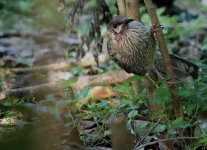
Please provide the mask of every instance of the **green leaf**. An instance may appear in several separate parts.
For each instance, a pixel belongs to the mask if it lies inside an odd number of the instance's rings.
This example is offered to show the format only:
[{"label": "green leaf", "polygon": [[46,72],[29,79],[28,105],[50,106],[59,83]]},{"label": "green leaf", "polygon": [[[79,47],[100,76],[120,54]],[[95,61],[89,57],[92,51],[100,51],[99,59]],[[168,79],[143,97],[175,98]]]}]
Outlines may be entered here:
[{"label": "green leaf", "polygon": [[166,102],[170,100],[169,89],[169,88],[166,84],[162,84],[162,85],[154,90],[153,95],[153,101],[156,103]]},{"label": "green leaf", "polygon": [[128,119],[130,120],[127,120],[127,128],[130,129],[131,128],[133,123],[132,119]]},{"label": "green leaf", "polygon": [[78,78],[76,77],[71,77],[70,79],[64,82],[62,86],[64,87],[62,88],[66,88],[69,87],[73,84],[78,81]]},{"label": "green leaf", "polygon": [[163,7],[158,9],[157,10],[156,12],[158,16],[161,16],[164,12],[166,9],[167,8]]},{"label": "green leaf", "polygon": [[159,124],[155,127],[154,132],[162,132],[166,129],[166,125],[163,125]]},{"label": "green leaf", "polygon": [[65,57],[69,57],[69,53],[68,49],[65,49],[64,51],[64,55]]},{"label": "green leaf", "polygon": [[144,78],[141,76],[135,75],[131,77],[130,77],[124,81],[124,84],[134,81],[140,80]]},{"label": "green leaf", "polygon": [[203,136],[199,136],[200,138],[198,141],[193,144],[194,148],[195,149],[196,149],[201,146],[206,146],[207,144],[207,135],[205,134],[201,135]]},{"label": "green leaf", "polygon": [[150,127],[150,122],[143,122],[145,123],[140,123],[142,124],[138,127],[141,129],[146,129]]},{"label": "green leaf", "polygon": [[[98,108],[96,103],[91,103],[88,107],[90,111],[94,111],[94,112],[100,109]],[[84,101],[84,103],[85,103],[85,102]]]},{"label": "green leaf", "polygon": [[189,104],[189,106],[187,106],[186,111],[186,112],[190,117],[190,115],[194,115],[196,112],[197,107],[198,108],[197,104],[193,105],[194,104]]},{"label": "green leaf", "polygon": [[70,72],[75,75],[77,75],[82,74],[80,73],[84,70],[83,69],[82,67],[75,67],[71,68]]},{"label": "green leaf", "polygon": [[111,130],[107,130],[105,131],[104,132],[104,137],[111,135]]},{"label": "green leaf", "polygon": [[93,10],[96,6],[97,2],[96,4],[96,0],[91,0],[87,2],[84,4],[84,11],[88,12],[89,11]]},{"label": "green leaf", "polygon": [[179,117],[181,118],[175,119],[177,120],[172,121],[171,126],[172,124],[172,128],[177,129],[184,129],[189,126],[188,123],[187,123],[182,119],[184,118]]},{"label": "green leaf", "polygon": [[138,116],[138,114],[137,110],[133,110],[128,114],[128,118],[134,118],[137,114]]},{"label": "green leaf", "polygon": [[115,86],[114,89],[119,92],[126,94],[130,94],[130,96],[132,92],[132,88],[129,86],[129,82],[128,84],[123,84],[122,82],[122,84]]},{"label": "green leaf", "polygon": [[86,97],[86,96],[91,88],[91,86],[87,86],[83,88],[80,92],[78,96],[78,99],[85,97]]},{"label": "green leaf", "polygon": [[19,1],[19,7],[21,11],[25,11],[25,12],[29,10],[30,6],[28,1]]},{"label": "green leaf", "polygon": [[108,105],[108,101],[107,100],[103,100],[98,103],[96,104],[100,107],[104,107]]},{"label": "green leaf", "polygon": [[85,22],[81,23],[81,25],[79,27],[79,31],[80,35],[85,36],[87,36],[89,33],[90,28],[90,24],[89,24]]},{"label": "green leaf", "polygon": [[195,95],[194,94],[194,92],[192,92],[192,89],[189,85],[185,85],[187,86],[181,87],[179,88],[178,93],[179,96],[188,97]]},{"label": "green leaf", "polygon": [[105,0],[106,3],[109,7],[110,11],[112,14],[116,14],[117,13],[117,9],[115,5],[115,1],[113,0]]}]

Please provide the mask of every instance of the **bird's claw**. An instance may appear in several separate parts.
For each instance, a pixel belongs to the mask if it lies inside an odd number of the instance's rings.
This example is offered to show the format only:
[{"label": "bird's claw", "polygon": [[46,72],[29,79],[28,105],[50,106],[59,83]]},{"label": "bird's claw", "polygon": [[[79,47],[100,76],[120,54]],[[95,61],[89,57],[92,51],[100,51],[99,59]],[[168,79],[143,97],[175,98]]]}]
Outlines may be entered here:
[{"label": "bird's claw", "polygon": [[156,32],[164,29],[164,27],[158,23],[156,23],[152,25],[150,29],[151,34],[152,33],[155,33]]}]

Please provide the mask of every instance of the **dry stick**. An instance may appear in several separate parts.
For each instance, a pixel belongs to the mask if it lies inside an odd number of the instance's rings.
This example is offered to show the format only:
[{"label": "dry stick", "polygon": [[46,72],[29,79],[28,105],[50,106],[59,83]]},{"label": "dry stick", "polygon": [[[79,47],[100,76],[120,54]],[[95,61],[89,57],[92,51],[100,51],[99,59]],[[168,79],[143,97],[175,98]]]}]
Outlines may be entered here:
[{"label": "dry stick", "polygon": [[141,0],[125,0],[126,2],[126,4],[127,16],[138,20],[141,21],[141,17],[139,9],[139,1]]},{"label": "dry stick", "polygon": [[121,16],[126,16],[126,9],[125,0],[117,0],[117,2],[119,13]]},{"label": "dry stick", "polygon": [[[163,60],[163,62],[166,74],[170,79],[170,82],[175,83],[175,79],[174,72],[173,72],[171,60],[169,55],[167,46],[162,30],[160,26],[160,30],[155,33],[156,38],[160,49]],[[181,113],[180,104],[178,97],[176,94],[177,92],[177,88],[175,84],[173,84],[168,87],[170,87],[170,91],[171,93],[174,110],[174,115],[175,113],[176,118],[181,117]],[[152,24],[160,24],[160,23],[156,14],[156,12],[153,4],[151,0],[144,0],[144,2],[146,6],[147,10],[152,22]]]},{"label": "dry stick", "polygon": [[149,107],[151,111],[151,112],[155,113],[153,112],[158,112],[162,107],[162,105],[157,105],[159,104],[154,103],[153,98],[153,92],[155,88],[155,84],[154,81],[157,81],[157,75],[152,72],[149,72],[149,78],[148,78],[145,80],[147,88],[147,96]]},{"label": "dry stick", "polygon": [[144,144],[141,146],[133,150],[137,150],[142,149],[147,146],[155,144],[159,142],[163,142],[172,140],[176,140],[187,139],[195,139],[195,140],[200,138],[197,137],[177,137],[179,138],[175,138],[163,139],[151,142]]},{"label": "dry stick", "polygon": [[152,131],[153,129],[154,131],[154,128],[158,125],[161,120],[161,117],[151,128],[144,136],[134,147],[135,148],[141,144],[144,140]]},{"label": "dry stick", "polygon": [[[110,71],[108,72],[100,75],[88,76],[80,77],[77,82],[71,85],[73,89],[81,89],[88,85],[96,85],[101,83],[108,84],[115,84],[123,82],[123,81],[132,76],[133,76],[133,74],[129,74],[124,71]],[[53,83],[48,83],[36,85],[28,87],[20,88],[16,89],[12,89],[2,92],[0,92],[0,100],[4,99],[11,96],[21,96],[29,93],[37,96],[37,97],[41,97],[47,94],[47,93],[51,93],[63,91],[63,85],[62,87],[63,82],[57,82]]]}]

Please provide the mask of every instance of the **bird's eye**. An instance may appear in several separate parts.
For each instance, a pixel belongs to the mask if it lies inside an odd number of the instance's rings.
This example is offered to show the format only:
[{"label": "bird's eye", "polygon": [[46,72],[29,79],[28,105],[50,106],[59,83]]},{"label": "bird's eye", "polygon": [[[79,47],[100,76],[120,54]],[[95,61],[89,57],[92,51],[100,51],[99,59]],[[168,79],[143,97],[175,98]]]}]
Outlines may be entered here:
[{"label": "bird's eye", "polygon": [[113,28],[117,28],[117,25],[113,25]]}]

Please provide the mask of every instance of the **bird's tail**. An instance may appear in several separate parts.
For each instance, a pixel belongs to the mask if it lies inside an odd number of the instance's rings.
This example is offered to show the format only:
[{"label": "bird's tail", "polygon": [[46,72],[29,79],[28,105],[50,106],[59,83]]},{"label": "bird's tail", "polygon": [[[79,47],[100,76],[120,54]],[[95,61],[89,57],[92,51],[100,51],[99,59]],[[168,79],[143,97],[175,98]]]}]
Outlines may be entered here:
[{"label": "bird's tail", "polygon": [[[197,79],[199,75],[199,67],[195,64],[187,60],[175,55],[171,54],[170,55],[170,56],[172,63],[173,70],[175,74],[176,79],[181,80],[190,76],[194,79]],[[155,65],[158,71],[162,73],[163,74],[165,74],[164,67],[162,60],[162,58],[160,52],[157,52],[155,63]]]}]

